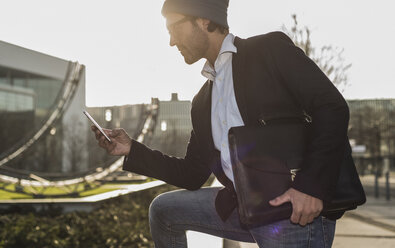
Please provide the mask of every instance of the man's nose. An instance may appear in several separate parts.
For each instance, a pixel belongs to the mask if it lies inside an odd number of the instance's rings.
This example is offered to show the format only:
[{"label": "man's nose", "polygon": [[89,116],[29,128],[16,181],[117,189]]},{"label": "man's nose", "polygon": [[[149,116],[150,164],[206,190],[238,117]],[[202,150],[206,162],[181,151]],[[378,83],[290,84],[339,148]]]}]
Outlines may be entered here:
[{"label": "man's nose", "polygon": [[171,47],[176,45],[176,42],[172,34],[170,37],[170,43],[169,44]]}]

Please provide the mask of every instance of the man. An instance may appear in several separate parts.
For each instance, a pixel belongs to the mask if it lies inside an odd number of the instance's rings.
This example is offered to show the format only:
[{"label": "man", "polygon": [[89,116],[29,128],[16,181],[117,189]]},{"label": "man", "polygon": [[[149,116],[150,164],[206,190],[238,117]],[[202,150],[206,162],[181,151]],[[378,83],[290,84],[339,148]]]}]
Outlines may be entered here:
[{"label": "man", "polygon": [[[130,139],[123,129],[105,130],[111,138],[112,142],[108,142],[96,128],[92,127],[100,146],[106,149],[109,154],[126,156],[123,169],[163,180],[170,184],[186,189],[162,194],[151,203],[149,216],[151,231],[156,247],[187,247],[185,231],[190,230],[203,232],[230,239],[248,242],[256,242],[261,247],[330,247],[333,240],[336,220],[342,216],[342,212],[327,216],[320,215],[323,208],[323,201],[330,201],[333,196],[340,165],[345,153],[349,153],[347,135],[349,112],[346,102],[330,81],[314,63],[282,33],[276,32],[247,39],[241,39],[229,33],[227,21],[228,0],[165,0],[162,10],[170,36],[170,46],[176,46],[187,64],[192,64],[204,57],[207,61],[201,73],[208,79],[193,100],[191,114],[193,129],[185,158],[170,157]],[[302,171],[298,174],[292,187],[282,195],[270,201],[271,205],[278,206],[286,202],[292,202],[293,210],[290,219],[256,227],[246,227],[241,224],[238,216],[233,174],[230,159],[227,134],[230,127],[246,125],[256,125],[262,115],[284,111],[300,110],[301,108],[311,115],[313,119],[311,138]],[[213,172],[225,188],[200,188]]]}]

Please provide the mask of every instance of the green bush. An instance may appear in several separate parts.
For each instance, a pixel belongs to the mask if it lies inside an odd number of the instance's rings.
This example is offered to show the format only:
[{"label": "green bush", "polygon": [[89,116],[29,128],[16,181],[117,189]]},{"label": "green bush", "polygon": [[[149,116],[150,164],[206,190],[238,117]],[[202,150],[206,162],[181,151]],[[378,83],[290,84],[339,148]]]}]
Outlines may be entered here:
[{"label": "green bush", "polygon": [[0,215],[0,248],[7,248],[11,247],[20,248],[52,248],[61,247],[74,248],[125,247],[153,247],[152,239],[149,231],[148,218],[148,211],[149,205],[154,197],[163,192],[176,189],[172,186],[167,185],[139,192],[125,196],[119,197],[103,204],[98,208],[91,212],[76,212],[61,214],[59,209],[54,208],[49,211],[42,212],[38,212],[31,209],[19,209],[16,214],[14,209]]}]

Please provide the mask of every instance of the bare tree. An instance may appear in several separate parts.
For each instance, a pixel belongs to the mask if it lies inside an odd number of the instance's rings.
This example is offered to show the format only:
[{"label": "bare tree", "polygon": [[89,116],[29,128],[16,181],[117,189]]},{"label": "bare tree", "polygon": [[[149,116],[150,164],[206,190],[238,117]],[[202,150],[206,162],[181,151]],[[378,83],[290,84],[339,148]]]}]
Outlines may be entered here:
[{"label": "bare tree", "polygon": [[321,47],[321,48],[313,46],[310,38],[311,34],[311,30],[306,26],[300,27],[296,17],[295,13],[292,17],[294,22],[290,30],[284,26],[283,27],[284,32],[294,41],[295,45],[301,48],[306,54],[309,57],[315,62],[328,77],[338,89],[344,90],[348,83],[348,77],[347,73],[348,69],[353,65],[345,62],[343,55],[344,49],[340,49],[331,45],[326,45]]}]

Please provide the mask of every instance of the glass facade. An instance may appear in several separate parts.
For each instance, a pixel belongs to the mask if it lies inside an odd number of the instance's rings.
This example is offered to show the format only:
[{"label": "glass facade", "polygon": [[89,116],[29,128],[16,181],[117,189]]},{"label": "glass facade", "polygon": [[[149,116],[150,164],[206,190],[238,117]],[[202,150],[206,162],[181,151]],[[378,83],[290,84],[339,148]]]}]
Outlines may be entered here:
[{"label": "glass facade", "polygon": [[0,155],[11,149],[33,134],[38,130],[45,119],[56,102],[57,97],[62,88],[62,81],[26,72],[23,72],[4,67],[0,67],[0,121],[4,127],[0,132],[0,138],[2,141],[0,144]]},{"label": "glass facade", "polygon": [[9,112],[32,111],[34,110],[35,106],[35,94],[33,90],[15,86],[0,85],[0,111]]}]

